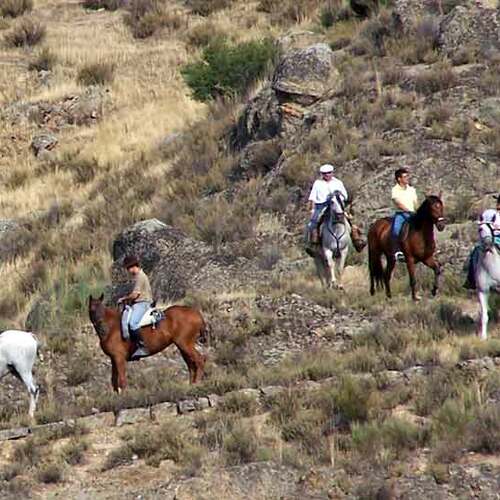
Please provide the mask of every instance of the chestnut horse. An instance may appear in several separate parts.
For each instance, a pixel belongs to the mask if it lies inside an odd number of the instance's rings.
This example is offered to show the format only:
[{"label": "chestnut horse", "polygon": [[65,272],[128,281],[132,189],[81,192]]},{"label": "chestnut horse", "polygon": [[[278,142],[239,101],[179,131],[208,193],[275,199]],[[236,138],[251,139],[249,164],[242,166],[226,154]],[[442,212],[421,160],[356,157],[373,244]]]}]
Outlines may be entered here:
[{"label": "chestnut horse", "polygon": [[[196,350],[195,343],[198,338],[206,333],[206,325],[200,312],[190,307],[176,305],[168,308],[164,311],[165,317],[154,329],[150,327],[141,327],[141,335],[145,345],[151,355],[158,353],[173,343],[177,346],[189,370],[190,383],[197,383],[203,375],[205,361],[205,357]],[[106,307],[103,302],[104,295],[96,299],[89,295],[89,316],[99,338],[101,347],[104,353],[110,357],[112,365],[112,385],[114,390],[119,393],[126,387],[126,364],[130,359],[136,348],[135,342],[122,339],[120,320],[121,314],[118,309]]]},{"label": "chestnut horse", "polygon": [[[433,257],[436,248],[434,236],[434,224],[439,232],[445,228],[444,207],[440,196],[428,195],[417,211],[409,220],[407,226],[403,228],[403,236],[400,245],[405,258],[410,282],[411,292],[413,300],[419,300],[416,290],[415,267],[417,262],[421,262],[434,271],[434,282],[432,292],[433,297],[438,293],[441,268],[439,262]],[[395,263],[391,234],[392,218],[388,217],[376,221],[369,227],[368,236],[370,283],[370,294],[374,295],[376,286],[380,286],[384,283],[387,297],[391,298],[390,282]],[[384,271],[382,260],[383,253],[387,263]]]}]

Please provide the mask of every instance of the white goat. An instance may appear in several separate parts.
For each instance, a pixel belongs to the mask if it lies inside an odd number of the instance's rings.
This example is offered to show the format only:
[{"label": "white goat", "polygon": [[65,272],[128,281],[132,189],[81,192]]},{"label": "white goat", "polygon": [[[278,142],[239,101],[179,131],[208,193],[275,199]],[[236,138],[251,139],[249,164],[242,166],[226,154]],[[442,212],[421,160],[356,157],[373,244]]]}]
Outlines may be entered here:
[{"label": "white goat", "polygon": [[33,379],[32,369],[37,356],[38,342],[35,336],[30,332],[15,330],[7,330],[0,334],[0,379],[10,372],[24,383],[29,391],[30,396],[29,417],[34,418],[39,392],[39,388]]}]

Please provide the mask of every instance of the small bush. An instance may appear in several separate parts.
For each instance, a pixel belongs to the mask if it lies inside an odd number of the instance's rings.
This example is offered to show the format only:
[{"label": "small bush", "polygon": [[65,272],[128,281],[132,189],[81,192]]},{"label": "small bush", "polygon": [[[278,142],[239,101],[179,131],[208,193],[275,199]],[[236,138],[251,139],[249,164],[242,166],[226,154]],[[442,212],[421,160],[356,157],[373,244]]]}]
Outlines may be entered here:
[{"label": "small bush", "polygon": [[420,93],[425,94],[431,94],[454,86],[457,82],[457,78],[452,69],[451,65],[447,62],[443,62],[438,64],[433,68],[423,72],[416,77],[415,82],[415,90]]},{"label": "small bush", "polygon": [[91,63],[84,66],[80,69],[77,76],[77,80],[79,84],[88,86],[93,85],[105,85],[111,83],[114,78],[115,66],[113,63],[99,62]]},{"label": "small bush", "polygon": [[192,45],[196,47],[203,47],[207,46],[215,40],[218,39],[223,39],[224,35],[216,25],[209,21],[194,26],[187,34],[188,42]]},{"label": "small bush", "polygon": [[61,457],[64,461],[70,465],[77,465],[82,463],[84,458],[84,453],[88,448],[88,444],[86,441],[79,439],[71,439],[61,450]]},{"label": "small bush", "polygon": [[223,402],[221,405],[220,410],[224,412],[236,413],[244,417],[248,417],[256,414],[258,407],[258,401],[254,398],[248,395],[242,394],[233,394],[225,397]]},{"label": "small bush", "polygon": [[18,445],[14,450],[12,457],[12,464],[19,464],[23,466],[31,466],[35,465],[40,461],[41,455],[41,450],[33,437],[30,437],[23,442]]},{"label": "small bush", "polygon": [[195,14],[206,17],[217,11],[230,7],[234,0],[188,0],[187,4],[191,9],[192,13]]},{"label": "small bush", "polygon": [[5,41],[8,46],[15,47],[35,46],[43,40],[46,34],[46,27],[41,22],[29,17],[25,17],[20,20],[9,33],[5,34]]},{"label": "small bush", "polygon": [[496,403],[485,407],[481,407],[475,412],[474,419],[469,422],[466,432],[466,442],[468,449],[474,451],[494,454],[500,452],[500,404]]},{"label": "small bush", "polygon": [[236,45],[229,45],[226,41],[218,39],[203,49],[202,61],[186,65],[181,71],[186,82],[191,88],[196,99],[206,101],[219,97],[228,97],[243,93],[259,78],[264,75],[270,63],[274,59],[276,52],[276,47],[270,39],[246,42]]},{"label": "small bush", "polygon": [[33,0],[3,0],[0,4],[0,16],[6,17],[10,17],[14,18],[22,15],[27,12],[31,11],[33,7]]},{"label": "small bush", "polygon": [[63,464],[56,462],[47,462],[49,463],[44,463],[38,468],[37,475],[38,480],[43,483],[48,484],[58,483],[62,481],[63,475]]},{"label": "small bush", "polygon": [[159,29],[168,28],[172,30],[176,30],[182,25],[183,19],[182,15],[174,11],[170,11],[166,10],[165,5],[158,0],[132,0],[128,7],[128,12],[124,18],[124,22],[130,29],[134,38],[141,39],[150,37],[156,33]]},{"label": "small bush", "polygon": [[102,467],[102,471],[106,471],[122,465],[127,465],[132,463],[133,452],[127,444],[113,450],[108,454]]},{"label": "small bush", "polygon": [[91,10],[98,10],[103,9],[111,11],[114,11],[124,6],[125,4],[125,0],[83,0],[82,4],[84,8]]},{"label": "small bush", "polygon": [[256,460],[258,448],[258,438],[254,429],[239,425],[234,427],[226,437],[225,437],[223,446],[226,462],[231,465],[235,465],[252,462]]},{"label": "small bush", "polygon": [[37,71],[48,71],[52,69],[56,63],[57,57],[51,52],[49,48],[45,47],[37,54],[35,59],[29,64],[29,69]]}]

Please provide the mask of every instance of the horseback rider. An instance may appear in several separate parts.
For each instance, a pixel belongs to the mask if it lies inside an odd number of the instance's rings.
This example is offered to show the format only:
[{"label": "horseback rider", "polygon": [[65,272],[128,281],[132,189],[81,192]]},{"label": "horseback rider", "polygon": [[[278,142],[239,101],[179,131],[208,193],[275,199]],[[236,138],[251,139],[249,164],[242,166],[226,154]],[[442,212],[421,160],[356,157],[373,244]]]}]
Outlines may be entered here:
[{"label": "horseback rider", "polygon": [[137,348],[132,357],[133,360],[150,355],[140,335],[140,324],[141,320],[153,301],[150,283],[148,278],[140,266],[138,259],[132,255],[124,257],[123,266],[134,281],[134,287],[130,293],[118,299],[118,304],[127,304],[131,309],[126,308],[122,316],[122,332],[130,332],[131,339],[137,339]]},{"label": "horseback rider", "polygon": [[[320,178],[315,180],[308,199],[309,207],[311,214],[311,218],[307,226],[307,249],[314,251],[313,247],[319,243],[318,226],[322,215],[328,207],[330,199],[334,192],[339,191],[347,205],[350,201],[347,191],[342,181],[334,176],[334,166],[330,164],[324,164],[319,168]],[[362,251],[366,243],[361,236],[361,231],[351,223],[351,237],[353,245],[358,252]],[[349,220],[348,213],[346,215]]]},{"label": "horseback rider", "polygon": [[408,168],[405,167],[395,170],[395,177],[396,183],[392,189],[391,197],[395,210],[391,234],[392,238],[394,255],[397,261],[404,261],[404,256],[400,248],[400,234],[404,224],[410,219],[411,215],[415,213],[418,207],[418,201],[415,188],[410,185],[410,172]]},{"label": "horseback rider", "polygon": [[[493,234],[495,244],[500,245],[500,194],[492,196],[496,201],[496,209],[486,209],[481,215],[478,224],[490,224]],[[464,288],[472,290],[476,288],[475,277],[475,271],[479,257],[479,253],[481,249],[481,242],[478,242],[470,254],[466,264],[467,276],[466,280],[464,284]]]}]

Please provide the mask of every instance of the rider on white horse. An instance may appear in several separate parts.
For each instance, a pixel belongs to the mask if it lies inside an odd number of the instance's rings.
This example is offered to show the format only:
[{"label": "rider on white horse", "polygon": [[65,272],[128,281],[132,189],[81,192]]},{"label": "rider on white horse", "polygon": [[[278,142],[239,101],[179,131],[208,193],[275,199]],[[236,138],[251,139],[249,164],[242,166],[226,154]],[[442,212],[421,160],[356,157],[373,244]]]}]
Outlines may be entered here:
[{"label": "rider on white horse", "polygon": [[[486,209],[481,215],[478,224],[486,223],[490,225],[493,232],[495,244],[500,245],[500,194],[493,196],[496,200],[496,209]],[[481,247],[481,241],[474,248],[468,258],[466,267],[467,269],[467,278],[464,287],[468,289],[476,289],[475,277],[475,270],[479,258],[479,254]]]},{"label": "rider on white horse", "polygon": [[[315,253],[314,249],[309,246],[317,245],[319,241],[318,226],[321,217],[327,208],[331,197],[336,191],[340,192],[343,197],[347,205],[349,198],[346,188],[341,180],[333,176],[334,170],[334,166],[330,164],[323,164],[319,170],[321,177],[314,182],[308,200],[310,210],[311,214],[311,218],[307,226],[307,248],[305,249]],[[361,252],[367,243],[362,239],[360,230],[351,223],[351,238],[356,251]]]}]

